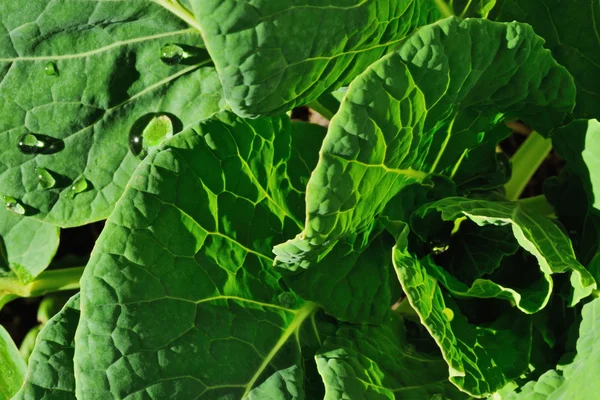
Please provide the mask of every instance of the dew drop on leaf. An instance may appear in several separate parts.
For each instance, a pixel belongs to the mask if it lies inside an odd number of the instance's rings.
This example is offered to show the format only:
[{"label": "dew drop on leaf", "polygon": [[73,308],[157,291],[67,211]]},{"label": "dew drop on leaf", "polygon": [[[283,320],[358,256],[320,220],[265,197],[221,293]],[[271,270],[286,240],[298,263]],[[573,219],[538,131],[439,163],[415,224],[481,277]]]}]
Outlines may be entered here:
[{"label": "dew drop on leaf", "polygon": [[173,43],[169,43],[164,45],[161,49],[161,61],[170,66],[179,64],[184,58],[186,54],[183,48]]},{"label": "dew drop on leaf", "polygon": [[43,152],[47,148],[47,143],[34,134],[32,133],[27,133],[20,136],[17,145],[20,151],[25,154],[34,154]]},{"label": "dew drop on leaf", "polygon": [[44,70],[45,74],[51,76],[57,76],[58,74],[58,69],[55,63],[51,61],[45,65]]},{"label": "dew drop on leaf", "polygon": [[134,127],[139,124],[136,122],[129,135],[129,147],[131,152],[136,156],[141,154],[142,150],[160,145],[163,141],[173,136],[173,124],[170,117],[164,114],[155,116],[148,122],[142,130]]},{"label": "dew drop on leaf", "polygon": [[5,204],[7,210],[19,215],[23,215],[25,214],[25,210],[23,206],[19,203],[19,201],[12,197],[8,196],[3,196],[3,200]]},{"label": "dew drop on leaf", "polygon": [[55,186],[56,182],[56,181],[50,172],[44,168],[40,167],[39,167],[35,169],[40,185],[43,189],[49,189]]},{"label": "dew drop on leaf", "polygon": [[443,315],[445,316],[448,321],[452,321],[454,317],[454,313],[452,309],[448,308],[444,308],[442,311]]},{"label": "dew drop on leaf", "polygon": [[286,293],[281,293],[278,297],[278,301],[280,306],[287,308],[293,308],[296,302],[296,299],[294,295],[288,292],[284,292]]},{"label": "dew drop on leaf", "polygon": [[81,193],[85,191],[88,187],[88,183],[86,179],[82,177],[78,177],[72,184],[68,193],[69,198],[74,198],[76,195]]}]

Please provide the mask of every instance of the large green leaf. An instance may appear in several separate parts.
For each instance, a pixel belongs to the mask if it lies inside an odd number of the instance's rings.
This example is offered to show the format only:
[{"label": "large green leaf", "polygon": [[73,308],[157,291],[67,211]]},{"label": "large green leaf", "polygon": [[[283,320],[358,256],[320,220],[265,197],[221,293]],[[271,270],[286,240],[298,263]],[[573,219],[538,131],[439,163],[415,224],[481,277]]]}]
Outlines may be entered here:
[{"label": "large green leaf", "polygon": [[75,381],[73,360],[74,352],[74,337],[80,315],[80,295],[76,294],[67,302],[62,310],[47,322],[37,337],[36,345],[30,357],[24,384],[13,400],[31,400],[35,399],[54,400],[75,400]]},{"label": "large green leaf", "polygon": [[0,206],[0,294],[5,291],[11,291],[10,283],[15,278],[23,284],[27,284],[47,268],[56,253],[59,242],[59,228],[33,219],[14,214]]},{"label": "large green leaf", "polygon": [[323,346],[316,356],[319,370],[323,377],[326,389],[325,400],[353,399],[410,399],[419,400],[424,399],[449,398],[455,400],[466,398],[465,394],[460,392],[448,382],[447,367],[442,358],[417,351],[416,347],[407,341],[404,323],[400,318],[396,317],[381,326],[370,326],[342,325],[334,335],[326,339]]},{"label": "large green leaf", "polygon": [[467,319],[455,301],[444,291],[435,278],[428,274],[426,268],[408,251],[408,226],[398,237],[393,257],[397,274],[407,298],[423,324],[439,346],[448,365],[450,380],[463,391],[478,397],[491,394],[526,371],[531,349],[531,320],[518,311],[510,310],[491,324],[475,324]]},{"label": "large green leaf", "polygon": [[20,388],[24,380],[27,367],[16,346],[11,337],[4,327],[0,325],[0,399],[5,400],[9,400]]},{"label": "large green leaf", "polygon": [[578,303],[581,299],[589,295],[596,286],[594,278],[577,260],[569,239],[553,221],[541,215],[526,209],[516,202],[496,202],[455,197],[450,197],[425,206],[416,212],[411,222],[414,231],[427,241],[434,231],[443,231],[442,221],[453,221],[465,217],[481,226],[495,225],[500,226],[508,226],[512,228],[512,234],[521,247],[533,255],[537,260],[542,276],[540,280],[528,288],[517,290],[501,286],[489,279],[475,279],[470,288],[443,269],[434,265],[427,271],[443,283],[451,292],[465,296],[506,298],[514,301],[521,310],[530,313],[537,312],[547,304],[552,290],[553,282],[550,275],[556,273],[570,273],[574,292],[571,305]]},{"label": "large green leaf", "polygon": [[[288,117],[245,121],[227,114],[173,137],[162,151],[150,154],[140,166],[106,225],[82,280],[81,317],[76,336],[75,367],[79,397],[96,398],[138,396],[210,399],[221,398],[265,398],[267,393],[273,398],[303,398],[305,369],[298,334],[304,322],[312,320],[317,304],[303,301],[285,288],[272,268],[271,248],[274,244],[292,235],[299,227],[299,216],[294,215],[291,207],[304,197],[293,185],[308,178],[309,168],[288,169],[288,162],[293,156]],[[296,144],[295,152],[317,153],[316,149]],[[278,391],[287,387],[291,397],[278,397]],[[310,138],[300,143],[305,145],[312,142]]]},{"label": "large green leaf", "polygon": [[354,238],[341,242],[330,252],[313,268],[290,274],[284,272],[285,281],[291,289],[304,299],[312,301],[320,305],[327,314],[334,316],[338,320],[356,323],[365,323],[378,324],[388,320],[391,306],[397,299],[392,297],[390,286],[397,283],[393,270],[391,260],[391,248],[393,244],[377,231],[371,239],[364,239],[370,244],[366,247],[362,238]]},{"label": "large green leaf", "polygon": [[557,371],[551,370],[542,375],[538,381],[527,383],[518,391],[502,397],[508,400],[550,400],[595,398],[600,391],[600,383],[597,378],[600,365],[600,350],[598,346],[600,338],[597,328],[600,323],[600,299],[597,298],[584,306],[582,311],[583,317],[579,332],[579,338],[577,342],[577,354],[572,363],[562,367]]},{"label": "large green leaf", "polygon": [[574,78],[577,86],[577,99],[575,113],[576,117],[595,118],[600,118],[600,110],[598,106],[600,99],[600,57],[598,35],[600,28],[600,3],[596,0],[497,0],[497,4],[490,14],[490,18],[502,21],[511,21],[515,20],[531,24],[536,33],[544,38],[555,59],[567,68]]},{"label": "large green leaf", "polygon": [[544,41],[525,23],[498,23],[476,19],[461,20],[453,17],[419,29],[395,51],[373,64],[351,83],[338,112],[332,120],[322,148],[320,160],[307,186],[307,206],[305,230],[295,239],[276,248],[277,258],[281,265],[293,270],[310,266],[338,240],[352,233],[364,230],[392,197],[404,186],[423,179],[430,173],[441,173],[453,176],[459,171],[466,152],[480,143],[483,136],[505,118],[521,118],[540,132],[547,132],[564,119],[564,114],[573,108],[575,89],[569,73],[554,61],[549,51],[543,48]]},{"label": "large green leaf", "polygon": [[[0,1],[0,98],[0,194],[12,196],[24,205],[28,214],[60,226],[74,226],[106,218],[113,208],[140,159],[129,151],[130,131],[142,130],[144,123],[153,112],[171,115],[175,131],[179,131],[217,112],[223,107],[221,86],[213,68],[207,66],[210,62],[199,33],[163,8],[147,0],[115,1],[62,1],[33,0],[26,2]],[[161,61],[161,48],[168,43],[188,44],[189,56],[176,65],[167,65]],[[36,134],[45,147],[22,153],[17,146],[26,132]],[[36,168],[43,168],[52,176],[53,185],[40,184]],[[77,181],[79,186],[73,199],[71,188]]]},{"label": "large green leaf", "polygon": [[[290,1],[210,0],[191,0],[192,9],[223,84],[225,95],[229,104],[236,113],[243,116],[273,115],[310,102],[322,94],[350,82],[357,75],[418,27],[439,19],[441,15],[431,0],[393,0],[382,4],[376,0],[334,0],[322,4],[311,0]],[[167,0],[155,0],[178,13],[187,14]]]}]

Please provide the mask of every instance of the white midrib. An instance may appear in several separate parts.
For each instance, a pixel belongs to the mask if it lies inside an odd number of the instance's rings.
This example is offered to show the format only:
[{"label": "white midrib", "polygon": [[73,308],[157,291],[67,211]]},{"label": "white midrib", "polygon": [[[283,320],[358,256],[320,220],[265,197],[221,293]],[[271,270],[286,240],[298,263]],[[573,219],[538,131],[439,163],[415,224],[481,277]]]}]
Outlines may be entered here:
[{"label": "white midrib", "polygon": [[83,58],[105,52],[111,49],[136,43],[148,41],[161,38],[194,32],[193,28],[182,30],[169,32],[148,36],[131,39],[123,41],[118,41],[106,46],[85,52],[73,54],[41,56],[25,56],[9,58],[0,58],[0,62],[38,61],[49,60],[55,61],[57,60],[74,59]]},{"label": "white midrib", "polygon": [[303,307],[297,310],[293,321],[283,333],[280,338],[263,361],[251,379],[246,385],[245,391],[242,397],[243,400],[249,393],[258,379],[271,362],[272,360],[292,335],[296,333],[304,321],[316,311],[317,307],[316,303],[306,303]]}]

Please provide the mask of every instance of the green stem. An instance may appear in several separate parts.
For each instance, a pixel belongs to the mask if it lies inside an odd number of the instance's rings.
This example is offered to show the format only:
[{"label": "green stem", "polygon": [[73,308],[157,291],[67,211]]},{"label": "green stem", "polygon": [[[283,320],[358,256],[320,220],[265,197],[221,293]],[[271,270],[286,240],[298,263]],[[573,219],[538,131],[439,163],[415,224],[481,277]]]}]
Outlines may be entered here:
[{"label": "green stem", "polygon": [[325,118],[331,120],[339,108],[340,103],[332,94],[328,93],[314,100],[308,104],[309,107],[317,112]]},{"label": "green stem", "polygon": [[415,310],[412,307],[407,297],[406,297],[400,301],[393,306],[392,310],[400,315],[405,318],[410,320],[414,320],[418,321],[419,317]]},{"label": "green stem", "polygon": [[453,11],[452,10],[444,0],[435,0],[436,5],[439,10],[444,16],[445,17],[449,17],[454,15]]},{"label": "green stem", "polygon": [[521,199],[518,200],[519,204],[523,205],[524,207],[529,208],[538,213],[546,216],[552,218],[556,217],[555,211],[553,206],[549,202],[545,195],[542,194],[537,196]]},{"label": "green stem", "polygon": [[538,133],[534,131],[521,146],[514,155],[511,160],[512,166],[512,176],[505,186],[507,199],[513,201],[519,199],[529,181],[552,149],[552,141],[543,137]]},{"label": "green stem", "polygon": [[175,15],[180,18],[187,23],[192,27],[199,31],[201,31],[200,25],[193,15],[184,7],[176,0],[151,0],[160,5],[171,12]]},{"label": "green stem", "polygon": [[43,272],[34,280],[28,284],[24,284],[18,279],[13,277],[3,278],[0,279],[0,293],[8,293],[24,297],[37,297],[48,293],[68,290],[79,289],[79,282],[85,267],[51,270]]}]

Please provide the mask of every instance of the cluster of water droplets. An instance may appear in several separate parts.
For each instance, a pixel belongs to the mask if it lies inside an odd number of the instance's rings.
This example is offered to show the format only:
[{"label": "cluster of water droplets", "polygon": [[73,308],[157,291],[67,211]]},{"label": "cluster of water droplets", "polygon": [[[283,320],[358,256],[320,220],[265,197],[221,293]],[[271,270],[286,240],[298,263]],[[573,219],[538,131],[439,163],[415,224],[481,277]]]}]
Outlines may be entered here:
[{"label": "cluster of water droplets", "polygon": [[[149,118],[143,118],[142,125],[136,122],[129,135],[129,149],[135,156],[145,156],[147,149],[158,146],[165,140],[173,136],[173,122],[167,114],[157,114]],[[54,148],[57,141],[43,135],[29,132],[23,134],[18,138],[17,147],[24,154],[49,154],[55,152],[61,148]],[[168,43],[161,47],[160,58],[163,63],[171,66],[176,65],[189,58],[194,57],[194,53],[185,49],[180,44]],[[52,172],[43,167],[36,167],[35,172],[39,185],[45,191],[56,187],[57,183],[56,179]],[[89,181],[80,175],[70,186],[67,192],[67,197],[72,199],[79,194],[85,192],[89,187]],[[20,201],[10,196],[2,196],[6,208],[15,214],[24,215],[25,209]],[[49,76],[59,76],[59,71],[55,62],[49,61],[44,65],[44,73]]]}]

